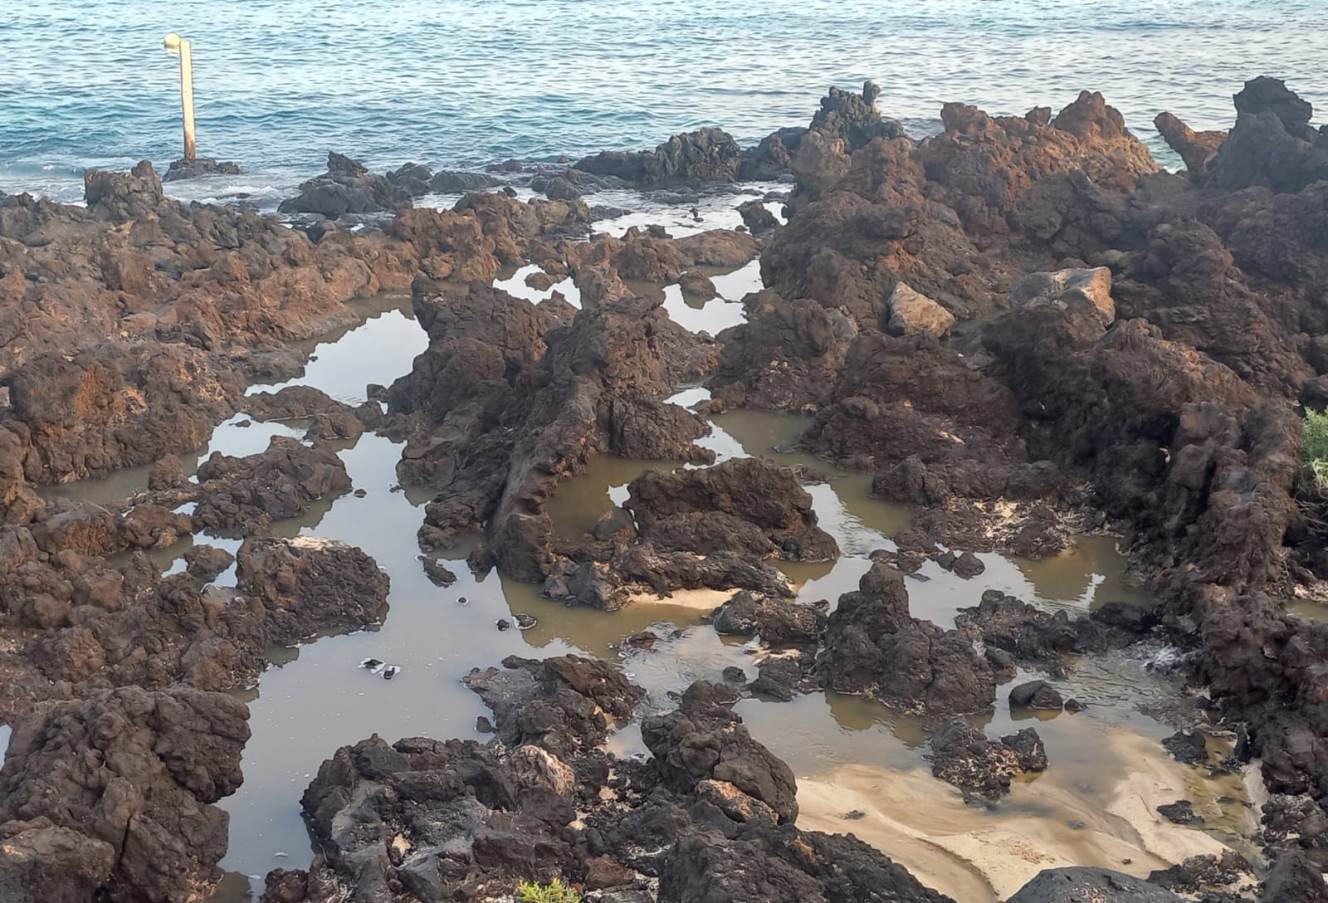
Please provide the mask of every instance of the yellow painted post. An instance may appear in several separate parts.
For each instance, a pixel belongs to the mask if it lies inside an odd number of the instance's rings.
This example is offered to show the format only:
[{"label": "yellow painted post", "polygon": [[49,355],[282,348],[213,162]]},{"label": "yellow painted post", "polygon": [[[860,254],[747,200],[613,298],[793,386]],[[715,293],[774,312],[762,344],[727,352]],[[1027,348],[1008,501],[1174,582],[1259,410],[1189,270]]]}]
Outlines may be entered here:
[{"label": "yellow painted post", "polygon": [[196,139],[192,76],[192,45],[190,40],[183,38],[176,33],[169,33],[164,40],[164,46],[167,51],[180,57],[181,96],[183,115],[184,147],[184,159],[190,161],[196,158]]}]

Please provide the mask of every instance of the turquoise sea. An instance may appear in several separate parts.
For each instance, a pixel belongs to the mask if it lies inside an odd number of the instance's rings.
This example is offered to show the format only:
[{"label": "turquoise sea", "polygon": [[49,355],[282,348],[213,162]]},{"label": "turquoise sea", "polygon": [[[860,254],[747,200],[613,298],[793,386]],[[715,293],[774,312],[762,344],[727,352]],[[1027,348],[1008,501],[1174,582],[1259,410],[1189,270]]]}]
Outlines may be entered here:
[{"label": "turquoise sea", "polygon": [[933,126],[942,101],[970,101],[995,112],[1022,112],[1035,104],[1063,105],[1082,88],[1100,89],[1146,137],[1154,113],[1167,108],[1199,127],[1223,126],[1232,118],[1230,96],[1248,76],[1274,73],[1311,101],[1328,105],[1328,3],[1323,0],[894,0],[395,0],[2,0],[0,15],[0,191],[39,190],[61,198],[79,197],[82,169],[152,159],[162,165],[179,154],[177,63],[161,47],[162,36],[172,29],[194,39],[201,153],[239,161],[253,190],[280,190],[317,171],[328,148],[352,153],[379,167],[415,160],[437,166],[471,165],[511,157],[537,159],[610,147],[652,146],[673,132],[714,123],[749,141],[783,125],[804,124],[827,86],[875,79],[883,86],[882,109],[921,133]]}]

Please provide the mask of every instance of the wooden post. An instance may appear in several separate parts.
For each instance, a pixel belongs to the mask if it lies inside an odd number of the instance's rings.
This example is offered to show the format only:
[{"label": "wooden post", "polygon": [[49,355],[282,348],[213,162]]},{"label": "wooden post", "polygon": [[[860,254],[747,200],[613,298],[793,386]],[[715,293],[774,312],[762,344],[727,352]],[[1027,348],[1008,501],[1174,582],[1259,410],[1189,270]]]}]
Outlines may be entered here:
[{"label": "wooden post", "polygon": [[196,157],[196,139],[192,76],[192,45],[190,40],[182,38],[177,33],[169,33],[164,40],[164,45],[167,51],[180,57],[181,98],[183,115],[184,159],[192,162]]}]

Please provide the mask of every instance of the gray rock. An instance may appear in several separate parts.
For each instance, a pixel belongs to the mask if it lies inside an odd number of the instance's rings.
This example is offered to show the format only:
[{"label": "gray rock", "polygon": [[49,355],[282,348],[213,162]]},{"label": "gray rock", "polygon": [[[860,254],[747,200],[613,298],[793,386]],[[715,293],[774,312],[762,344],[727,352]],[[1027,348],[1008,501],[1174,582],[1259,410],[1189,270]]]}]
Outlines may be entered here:
[{"label": "gray rock", "polygon": [[204,582],[211,582],[227,570],[235,561],[234,556],[226,550],[206,544],[200,544],[192,547],[184,556],[189,574]]},{"label": "gray rock", "polygon": [[1054,687],[1042,680],[1033,680],[1016,686],[1010,691],[1009,700],[1011,708],[1026,708],[1039,710],[1058,711],[1063,708],[1063,699],[1061,695]]},{"label": "gray rock", "polygon": [[1200,731],[1180,731],[1163,740],[1162,744],[1178,761],[1189,764],[1202,764],[1207,761],[1206,739]]},{"label": "gray rock", "polygon": [[1170,821],[1177,824],[1186,825],[1198,822],[1202,823],[1203,819],[1194,812],[1193,805],[1189,800],[1178,800],[1178,801],[1156,807],[1157,812]]},{"label": "gray rock", "polygon": [[162,178],[162,182],[167,182],[191,179],[215,175],[241,175],[240,167],[233,162],[221,161],[211,158],[202,157],[191,160],[179,159],[171,162],[166,173]]},{"label": "gray rock", "polygon": [[754,236],[773,231],[779,226],[779,220],[765,206],[760,200],[750,200],[739,205],[738,210],[745,224]]},{"label": "gray rock", "polygon": [[501,184],[500,180],[484,173],[479,173],[455,171],[439,171],[433,175],[430,184],[432,191],[442,194],[457,194],[469,191],[482,190],[495,187]]},{"label": "gray rock", "polygon": [[1043,870],[1010,898],[1006,903],[1181,903],[1181,898],[1171,892],[1129,875],[1105,869],[1084,867],[1069,867]]},{"label": "gray rock", "polygon": [[330,151],[326,172],[299,185],[299,194],[282,202],[279,206],[280,213],[312,213],[334,219],[342,216],[391,211],[399,208],[412,206],[412,198],[409,190],[390,181],[387,176],[370,174],[361,162]]},{"label": "gray rock", "polygon": [[433,175],[432,171],[425,165],[416,163],[406,163],[397,169],[388,173],[386,177],[389,183],[407,192],[413,197],[423,196],[430,192]]},{"label": "gray rock", "polygon": [[979,558],[972,552],[964,552],[955,559],[952,571],[958,576],[964,579],[970,579],[979,575],[985,571],[985,566]]}]

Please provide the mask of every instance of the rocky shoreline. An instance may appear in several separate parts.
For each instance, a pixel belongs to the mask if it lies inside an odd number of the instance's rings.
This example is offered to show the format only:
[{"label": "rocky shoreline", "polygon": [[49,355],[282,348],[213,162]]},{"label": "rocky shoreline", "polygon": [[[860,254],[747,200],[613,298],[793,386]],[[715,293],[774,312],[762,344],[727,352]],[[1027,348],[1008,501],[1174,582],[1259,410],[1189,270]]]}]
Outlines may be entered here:
[{"label": "rocky shoreline", "polygon": [[[1156,123],[1188,168],[1164,172],[1100,94],[1012,118],[946,104],[943,133],[916,141],[878,111],[879,89],[831,90],[810,123],[744,149],[717,128],[672,137],[652,151],[481,173],[434,173],[412,164],[381,176],[338,154],[282,208],[291,220],[167,199],[152,165],[87,175],[85,208],[0,196],[0,720],[14,729],[0,779],[0,890],[18,901],[206,900],[226,849],[227,817],[215,804],[238,788],[249,713],[233,692],[255,684],[269,649],[382,622],[390,579],[364,551],[328,539],[274,536],[273,526],[354,489],[337,446],[369,432],[401,442],[400,483],[431,492],[417,536],[426,571],[448,584],[439,555],[466,542],[471,569],[538,586],[543,596],[608,617],[651,598],[718,593],[712,624],[722,635],[752,637],[764,654],[755,681],[696,680],[667,711],[639,712],[644,691],[614,665],[577,656],[483,662],[464,680],[492,711],[493,740],[367,739],[334,751],[302,796],[314,862],[267,875],[265,901],[510,900],[519,881],[569,880],[595,901],[827,900],[942,901],[888,854],[853,837],[800,829],[794,772],[749,733],[733,706],[745,695],[784,701],[820,690],[865,697],[925,724],[933,772],[979,806],[1051,767],[1035,726],[993,739],[961,718],[992,711],[999,686],[1025,673],[1056,678],[1082,661],[1147,640],[1175,645],[1194,695],[1169,751],[1207,762],[1205,734],[1237,736],[1227,770],[1255,763],[1267,793],[1259,840],[1266,863],[1192,858],[1142,880],[1086,868],[1046,870],[1010,901],[1104,900],[1328,900],[1328,719],[1323,704],[1328,628],[1287,613],[1290,597],[1323,598],[1328,565],[1321,496],[1300,472],[1301,410],[1328,402],[1328,131],[1311,127],[1312,107],[1273,78],[1254,78],[1237,94],[1231,131],[1196,134],[1167,112]],[[829,465],[869,474],[874,495],[914,511],[851,591],[820,607],[798,600],[785,568],[840,558],[807,490],[822,477],[759,457],[715,461],[710,417],[743,409],[809,416],[797,446]],[[429,345],[402,377],[353,406],[306,386],[246,395],[247,386],[295,377],[306,363],[293,344],[355,321],[354,299],[405,291]],[[1150,611],[1118,602],[1075,617],[980,588],[981,553],[1053,557],[1085,529],[1120,532],[1158,605]],[[783,224],[761,198],[737,209],[743,226],[672,237],[661,228],[596,231],[613,214],[584,199],[606,189],[671,192],[678,198],[752,179],[788,182]],[[569,536],[550,514],[559,490],[603,455],[683,466],[643,471],[590,530]],[[711,276],[758,260],[763,288],[743,299],[744,322],[711,334],[681,327],[647,286],[678,284],[694,300],[715,295]],[[203,449],[215,425],[238,412],[306,430],[250,456],[213,455],[189,475],[177,457]],[[928,562],[976,582],[971,605],[947,628],[910,611],[909,580]],[[52,495],[43,488],[151,465],[147,489],[108,505]],[[235,553],[199,543],[181,571],[163,575],[148,554],[197,535],[235,539]],[[1009,701],[1016,708],[1073,711],[1050,684],[1019,683]],[[533,263],[536,303],[493,287],[500,275]],[[605,738],[637,722],[649,756],[612,755]],[[462,192],[451,210],[412,206],[415,197]],[[698,385],[707,397],[689,409],[670,400]]]}]

